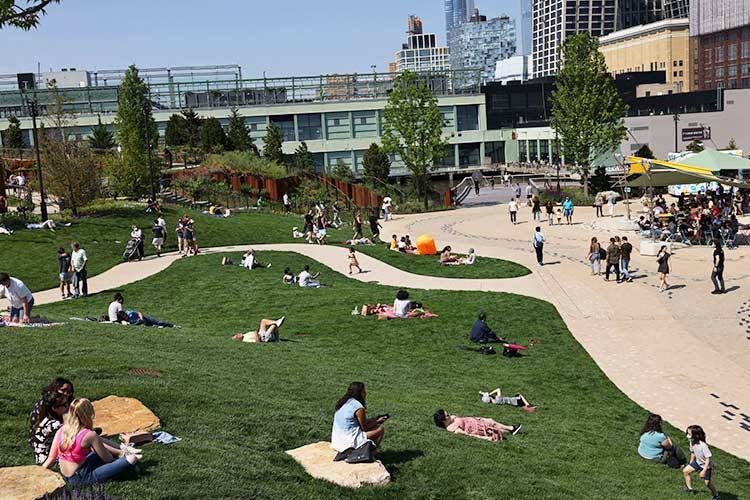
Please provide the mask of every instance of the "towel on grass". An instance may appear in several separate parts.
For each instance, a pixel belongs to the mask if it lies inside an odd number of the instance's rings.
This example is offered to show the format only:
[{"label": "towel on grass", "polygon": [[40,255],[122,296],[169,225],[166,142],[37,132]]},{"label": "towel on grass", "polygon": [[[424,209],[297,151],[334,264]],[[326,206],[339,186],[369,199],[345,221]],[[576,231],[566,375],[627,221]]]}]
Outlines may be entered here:
[{"label": "towel on grass", "polygon": [[43,317],[32,317],[30,323],[10,322],[10,316],[0,316],[0,327],[9,327],[32,328],[41,328],[48,327],[61,326],[65,323],[57,322],[53,322]]},{"label": "towel on grass", "polygon": [[386,306],[382,312],[387,318],[392,319],[402,319],[423,318],[427,318],[436,317],[438,316],[425,309],[417,309],[420,313],[418,316],[404,317],[397,316],[394,309],[390,306]]}]

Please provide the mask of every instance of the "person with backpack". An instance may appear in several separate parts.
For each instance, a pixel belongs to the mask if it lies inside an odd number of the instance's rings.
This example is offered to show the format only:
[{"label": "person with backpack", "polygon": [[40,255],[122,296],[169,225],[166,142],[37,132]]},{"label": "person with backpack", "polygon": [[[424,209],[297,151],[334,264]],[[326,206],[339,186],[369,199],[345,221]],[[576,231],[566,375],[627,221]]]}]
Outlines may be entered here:
[{"label": "person with backpack", "polygon": [[605,281],[609,281],[610,271],[614,269],[617,284],[621,281],[620,274],[620,255],[621,257],[620,247],[616,243],[615,237],[610,238],[610,244],[607,249],[606,256],[606,260]]},{"label": "person with backpack", "polygon": [[165,227],[160,224],[159,220],[155,220],[152,229],[152,236],[153,234],[152,244],[155,248],[157,257],[161,256],[162,247],[163,247],[166,236],[166,231]]},{"label": "person with backpack", "polygon": [[543,248],[545,239],[541,231],[539,226],[535,227],[535,231],[532,242],[535,250],[537,262],[539,266],[543,266]]},{"label": "person with backpack", "polygon": [[384,434],[384,429],[383,425],[389,416],[385,415],[368,419],[366,415],[366,394],[364,382],[351,382],[345,393],[336,403],[331,435],[331,447],[339,453],[351,452],[370,442],[377,448],[381,444]]}]

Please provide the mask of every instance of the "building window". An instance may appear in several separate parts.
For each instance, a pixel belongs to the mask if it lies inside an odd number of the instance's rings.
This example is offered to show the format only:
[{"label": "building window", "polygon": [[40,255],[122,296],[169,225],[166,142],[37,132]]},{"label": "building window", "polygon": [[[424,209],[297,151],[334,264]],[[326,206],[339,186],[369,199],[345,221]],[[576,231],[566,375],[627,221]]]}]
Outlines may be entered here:
[{"label": "building window", "polygon": [[750,74],[750,63],[743,63],[741,66],[741,70],[742,74]]},{"label": "building window", "polygon": [[683,74],[683,70],[681,70],[680,69],[679,74],[680,77],[684,76]]},{"label": "building window", "polygon": [[735,44],[730,44],[728,47],[727,56],[727,60],[729,61],[733,61],[737,59],[737,45]]},{"label": "building window", "polygon": [[718,81],[719,80],[723,79],[724,76],[723,67],[717,67],[715,70],[715,77]]},{"label": "building window", "polygon": [[741,54],[742,58],[750,58],[750,41],[743,41],[742,43],[742,47]]},{"label": "building window", "polygon": [[485,156],[490,158],[491,163],[496,164],[501,164],[505,163],[505,143],[502,141],[495,142],[485,142]]},{"label": "building window", "polygon": [[679,66],[682,67],[683,65],[683,60],[679,60]]},{"label": "building window", "polygon": [[480,143],[470,143],[468,144],[458,144],[459,156],[459,167],[478,166],[481,164],[480,153]]},{"label": "building window", "polygon": [[673,62],[673,67],[677,67],[677,62],[675,59]]},{"label": "building window", "polygon": [[277,116],[271,116],[271,122],[277,125],[281,131],[283,136],[283,141],[295,141],[295,134],[294,119],[292,115],[281,115]]},{"label": "building window", "polygon": [[478,130],[478,105],[469,105],[467,106],[457,106],[456,111],[457,115],[458,131],[473,130]]},{"label": "building window", "polygon": [[677,71],[673,71],[673,77],[677,77],[678,75]]},{"label": "building window", "polygon": [[300,141],[315,140],[322,139],[321,114],[301,114],[297,116],[298,136]]},{"label": "building window", "polygon": [[727,68],[727,73],[728,77],[735,77],[737,74],[737,69],[736,65],[729,65]]},{"label": "building window", "polygon": [[718,46],[720,47],[716,47],[716,57],[715,61],[716,63],[720,63],[724,61],[724,47],[722,46]]}]

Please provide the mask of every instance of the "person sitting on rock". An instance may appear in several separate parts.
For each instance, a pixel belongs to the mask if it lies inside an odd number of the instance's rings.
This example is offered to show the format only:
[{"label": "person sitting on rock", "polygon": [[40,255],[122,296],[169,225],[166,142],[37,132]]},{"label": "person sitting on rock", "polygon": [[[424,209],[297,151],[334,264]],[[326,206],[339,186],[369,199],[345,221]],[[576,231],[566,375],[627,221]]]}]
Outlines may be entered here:
[{"label": "person sitting on rock", "polygon": [[486,323],[486,312],[481,312],[478,317],[473,323],[469,338],[472,342],[479,343],[504,342],[504,339],[499,338]]},{"label": "person sitting on rock", "polygon": [[265,343],[277,341],[279,340],[279,331],[281,326],[285,320],[283,316],[277,320],[261,319],[258,330],[245,333],[238,333],[232,336],[232,340],[253,343]]},{"label": "person sitting on rock", "polygon": [[508,405],[520,407],[520,408],[528,413],[532,413],[536,411],[536,407],[531,405],[528,401],[522,394],[518,393],[515,396],[511,397],[502,396],[500,387],[491,392],[484,392],[480,391],[479,393],[482,397],[482,402],[500,405]]},{"label": "person sitting on rock", "polygon": [[494,442],[503,440],[503,435],[509,433],[514,435],[518,433],[523,426],[517,425],[509,426],[490,419],[479,417],[461,417],[448,414],[444,409],[439,409],[434,415],[434,421],[437,427],[443,428],[452,433],[470,435],[482,439]]},{"label": "person sitting on rock", "polygon": [[60,472],[68,485],[86,485],[103,483],[131,470],[136,462],[143,457],[139,450],[129,447],[114,448],[110,446],[93,430],[94,408],[90,401],[84,398],[77,398],[71,403],[62,425],[55,435],[50,453],[42,467],[48,469],[59,459]]},{"label": "person sitting on rock", "polygon": [[452,249],[451,246],[446,246],[441,250],[440,257],[440,265],[454,265],[459,263],[459,260],[451,254]]},{"label": "person sitting on rock", "polygon": [[388,417],[384,416],[367,419],[365,411],[365,402],[366,396],[365,385],[361,382],[351,382],[345,394],[336,402],[334,418],[331,435],[331,447],[340,453],[355,449],[370,441],[378,448],[381,444],[384,434],[383,424]]}]

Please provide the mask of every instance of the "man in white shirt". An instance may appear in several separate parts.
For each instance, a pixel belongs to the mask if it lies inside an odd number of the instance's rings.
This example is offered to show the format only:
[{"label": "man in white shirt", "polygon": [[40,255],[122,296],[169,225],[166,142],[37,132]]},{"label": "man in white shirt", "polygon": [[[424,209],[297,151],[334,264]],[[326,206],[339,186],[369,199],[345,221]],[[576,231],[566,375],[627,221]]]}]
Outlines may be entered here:
[{"label": "man in white shirt", "polygon": [[543,247],[545,239],[541,231],[539,225],[535,229],[535,233],[533,237],[532,243],[536,253],[537,263],[539,266],[543,266]]},{"label": "man in white shirt", "polygon": [[17,193],[17,197],[19,197],[23,196],[23,191],[25,184],[25,177],[23,173],[19,173],[17,177],[16,176],[16,181],[18,188]]},{"label": "man in white shirt", "polygon": [[382,208],[384,216],[384,221],[388,221],[390,216],[390,211],[392,204],[392,198],[386,195],[383,199]]},{"label": "man in white shirt", "polygon": [[305,265],[303,270],[298,276],[298,282],[300,287],[306,287],[317,288],[321,287],[320,282],[315,280],[319,275],[319,273],[312,275],[309,271],[309,265]]},{"label": "man in white shirt", "polygon": [[0,298],[7,298],[10,303],[10,322],[18,322],[29,323],[34,302],[33,295],[22,281],[11,277],[6,273],[2,272],[0,275]]},{"label": "man in white shirt", "polygon": [[283,196],[283,203],[285,210],[288,214],[291,210],[291,205],[290,198],[288,193],[284,193]]},{"label": "man in white shirt", "polygon": [[113,300],[110,304],[108,308],[108,318],[110,322],[117,323],[118,321],[118,313],[120,313],[124,310],[122,305],[124,300],[122,294],[118,292],[114,295]]},{"label": "man in white shirt", "polygon": [[518,204],[515,198],[509,202],[508,206],[510,217],[511,222],[515,225],[517,220]]},{"label": "man in white shirt", "polygon": [[72,280],[74,288],[74,298],[76,299],[80,296],[81,292],[85,298],[88,294],[87,275],[87,266],[88,258],[85,250],[81,248],[78,242],[72,242],[71,265],[71,270],[73,274]]}]

